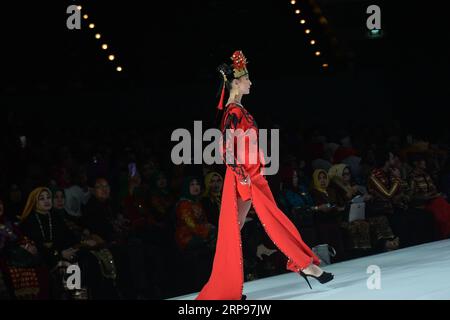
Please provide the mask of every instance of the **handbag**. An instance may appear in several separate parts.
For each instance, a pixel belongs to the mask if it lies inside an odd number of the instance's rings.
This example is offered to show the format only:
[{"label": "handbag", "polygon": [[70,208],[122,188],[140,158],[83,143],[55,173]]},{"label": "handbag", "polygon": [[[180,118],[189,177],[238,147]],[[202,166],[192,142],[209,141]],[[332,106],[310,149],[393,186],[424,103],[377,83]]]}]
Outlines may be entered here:
[{"label": "handbag", "polygon": [[320,266],[325,266],[331,264],[331,258],[336,256],[336,252],[334,248],[331,246],[327,244],[321,244],[312,248],[312,250],[320,260]]}]

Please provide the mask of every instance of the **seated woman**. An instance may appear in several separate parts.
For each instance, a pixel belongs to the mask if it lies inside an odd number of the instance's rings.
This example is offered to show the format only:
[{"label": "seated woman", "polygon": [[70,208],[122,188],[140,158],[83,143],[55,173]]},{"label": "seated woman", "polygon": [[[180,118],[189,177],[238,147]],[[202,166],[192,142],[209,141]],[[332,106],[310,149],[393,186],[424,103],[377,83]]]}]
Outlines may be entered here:
[{"label": "seated woman", "polygon": [[[167,283],[167,267],[171,263],[167,261],[173,250],[173,233],[171,238],[167,223],[169,214],[167,212],[163,212],[166,204],[163,194],[150,193],[148,189],[153,187],[142,183],[141,177],[138,172],[134,177],[129,176],[129,193],[124,199],[122,204],[125,217],[130,221],[130,233],[127,240],[127,254],[129,258],[132,277],[137,297],[142,298],[159,299],[163,297],[163,289]],[[161,202],[157,209],[152,206],[152,195],[161,195]]]},{"label": "seated woman", "polygon": [[155,214],[155,217],[158,222],[164,223],[168,223],[168,216],[170,212],[173,208],[175,201],[171,192],[170,192],[168,180],[166,174],[162,171],[157,170],[152,176],[151,179],[150,192],[151,196],[150,200],[150,204]]},{"label": "seated woman", "polygon": [[[346,217],[349,212],[352,199],[358,196],[362,197],[362,200],[366,202],[370,201],[372,197],[367,191],[364,186],[357,185],[353,183],[350,168],[344,164],[337,164],[330,168],[328,174],[331,180],[329,190],[330,198],[340,207],[345,207]],[[356,220],[349,223],[345,220],[342,225],[346,230],[348,234],[350,249],[356,250],[361,249],[365,250],[373,248],[372,239],[379,239],[382,235],[377,234],[380,228],[376,226],[380,224],[380,221],[376,219],[372,219],[366,216],[365,220]],[[371,230],[375,234],[371,237]],[[371,225],[375,225],[372,229]]]},{"label": "seated woman", "polygon": [[[59,299],[63,296],[66,296],[66,292],[62,285],[63,283],[62,278],[65,273],[65,267],[74,263],[79,263],[82,273],[82,286],[86,281],[88,287],[99,278],[93,274],[98,274],[99,265],[87,249],[95,247],[98,244],[92,240],[81,241],[80,237],[75,234],[67,227],[62,216],[53,212],[52,193],[48,188],[40,187],[32,191],[29,196],[26,205],[20,218],[21,222],[21,227],[25,234],[36,243],[38,251],[43,258],[44,262],[51,272],[50,295],[53,299]],[[103,274],[108,274],[112,279],[116,277],[112,257],[108,257],[101,266],[102,270],[109,270]]]},{"label": "seated woman", "polygon": [[0,288],[0,300],[7,299],[48,299],[48,269],[43,265],[34,242],[23,235],[19,228],[8,220],[5,214],[3,200],[0,198]]},{"label": "seated woman", "polygon": [[341,225],[344,207],[338,207],[337,204],[333,203],[329,196],[328,189],[329,181],[327,171],[320,169],[318,169],[313,172],[313,190],[311,191],[312,197],[316,205],[312,208],[315,212],[315,224],[317,229],[319,241],[322,244],[327,244],[331,246],[335,249],[336,253],[335,261],[341,261],[346,258],[346,254],[343,239],[343,235],[340,226]]},{"label": "seated woman", "polygon": [[404,234],[403,230],[407,228],[402,222],[402,211],[405,207],[405,196],[402,188],[403,183],[399,169],[396,166],[396,156],[391,152],[382,149],[374,153],[375,167],[371,172],[368,179],[367,186],[369,192],[373,198],[366,209],[366,214],[370,219],[371,224],[377,245],[381,249],[394,250],[399,248],[400,241],[405,242],[401,239]]},{"label": "seated woman", "polygon": [[208,173],[205,177],[205,190],[202,196],[202,203],[206,213],[208,222],[215,226],[217,229],[219,218],[220,210],[222,194],[223,182],[223,177],[218,173],[213,171]]},{"label": "seated woman", "polygon": [[314,203],[313,199],[306,186],[300,183],[298,172],[289,166],[282,169],[280,173],[281,175],[282,187],[278,199],[280,203],[287,215],[296,226],[301,231],[302,237],[309,246],[314,246],[318,244],[317,239],[317,235],[314,226],[313,215]]},{"label": "seated woman", "polygon": [[215,229],[213,225],[208,222],[203,206],[200,200],[201,196],[201,183],[199,179],[194,177],[188,177],[185,181],[181,197],[176,206],[176,224],[175,239],[179,249],[186,260],[186,267],[193,267],[193,274],[189,275],[193,281],[190,285],[196,287],[191,289],[200,289],[201,285],[207,279],[212,263],[215,244]]},{"label": "seated woman", "polygon": [[[412,161],[414,168],[409,177],[409,184],[411,192],[411,206],[419,211],[416,213],[421,227],[421,231],[426,231],[427,227],[430,229],[429,224],[424,216],[420,214],[423,209],[431,213],[434,220],[434,225],[438,240],[439,239],[446,239],[450,237],[450,206],[446,199],[439,193],[435,184],[431,177],[427,172],[427,165],[424,156],[421,154],[416,154],[412,156]],[[430,236],[426,240],[431,241]]]}]

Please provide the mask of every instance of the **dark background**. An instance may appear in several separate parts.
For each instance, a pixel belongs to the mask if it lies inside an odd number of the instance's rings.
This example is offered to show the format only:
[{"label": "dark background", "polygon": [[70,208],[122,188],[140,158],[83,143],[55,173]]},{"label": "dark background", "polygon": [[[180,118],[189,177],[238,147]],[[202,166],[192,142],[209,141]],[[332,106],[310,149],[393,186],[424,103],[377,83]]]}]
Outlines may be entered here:
[{"label": "dark background", "polygon": [[[436,4],[401,1],[361,1],[335,0],[297,1],[295,7],[300,9],[312,33],[306,36],[289,0],[132,1],[11,2],[4,6],[1,21],[2,46],[1,95],[0,99],[2,122],[12,117],[21,119],[24,128],[73,127],[105,126],[127,128],[144,126],[160,128],[193,127],[193,120],[202,120],[214,126],[219,78],[215,68],[237,49],[243,50],[248,59],[253,84],[252,93],[243,102],[263,127],[279,123],[295,127],[326,126],[380,125],[418,128],[439,134],[447,121],[442,115],[448,103],[449,50],[445,11]],[[372,39],[367,36],[366,7],[376,3],[381,7],[383,38]],[[82,14],[89,14],[88,21],[96,24],[95,30],[90,30],[83,19],[81,30],[68,30],[66,26],[66,7],[72,4],[83,5]],[[315,38],[322,55],[316,58],[308,41]],[[107,56],[110,52],[116,54],[117,62],[108,61]],[[103,40],[112,48],[106,52],[100,49]],[[114,70],[118,62],[125,69],[120,73]],[[94,39],[95,31],[102,34],[101,41]],[[327,24],[318,23],[322,15],[328,20]],[[329,63],[325,70],[321,63]],[[313,12],[317,6],[322,12]]]}]

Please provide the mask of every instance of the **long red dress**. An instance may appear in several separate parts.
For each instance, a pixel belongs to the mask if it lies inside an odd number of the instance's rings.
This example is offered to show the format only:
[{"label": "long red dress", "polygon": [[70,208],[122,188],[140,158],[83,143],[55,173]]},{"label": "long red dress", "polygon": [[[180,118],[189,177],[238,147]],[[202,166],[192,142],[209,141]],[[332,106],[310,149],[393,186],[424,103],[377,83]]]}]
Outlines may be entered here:
[{"label": "long red dress", "polygon": [[[303,241],[298,231],[294,225],[277,206],[270,189],[267,181],[260,171],[261,167],[260,161],[255,164],[250,164],[246,161],[242,164],[227,164],[221,206],[217,243],[212,272],[208,282],[203,288],[196,299],[201,300],[240,300],[242,296],[243,282],[243,263],[241,237],[238,216],[237,201],[238,197],[245,199],[251,199],[254,208],[267,234],[278,248],[288,258],[287,269],[294,272],[298,272],[312,263],[319,265],[319,259]],[[224,138],[223,154],[225,154],[231,150],[225,139],[225,130],[233,130],[240,129],[244,130],[253,129],[258,132],[257,125],[253,118],[243,106],[236,104],[228,104],[223,116],[221,128]],[[248,174],[251,180],[250,185],[243,185],[239,182]],[[250,150],[248,144],[245,152],[247,157]]]}]

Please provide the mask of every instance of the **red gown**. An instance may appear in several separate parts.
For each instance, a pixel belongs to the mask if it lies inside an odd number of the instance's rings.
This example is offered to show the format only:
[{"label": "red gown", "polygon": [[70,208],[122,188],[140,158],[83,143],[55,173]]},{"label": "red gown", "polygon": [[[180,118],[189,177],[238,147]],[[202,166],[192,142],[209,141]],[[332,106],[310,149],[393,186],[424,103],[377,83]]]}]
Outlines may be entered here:
[{"label": "red gown", "polygon": [[[245,199],[251,199],[254,208],[267,234],[282,253],[288,258],[287,269],[294,272],[298,272],[312,263],[319,265],[319,259],[303,241],[297,229],[277,206],[270,189],[267,181],[260,171],[262,162],[258,161],[256,165],[245,162],[241,164],[227,164],[227,168],[224,183],[219,221],[218,235],[215,254],[211,276],[197,297],[198,300],[241,300],[244,279],[241,237],[238,216],[237,201],[238,197]],[[242,129],[242,130],[253,129],[258,132],[257,125],[253,118],[243,106],[236,104],[229,104],[223,114],[221,129],[225,138],[225,130]],[[239,182],[249,174],[251,185],[243,185]],[[224,138],[223,154],[230,152],[230,147]],[[245,152],[247,157],[250,150],[248,143]]]}]

